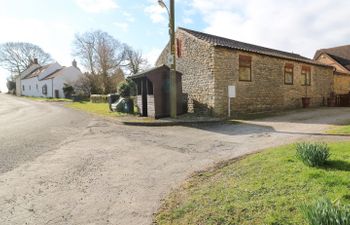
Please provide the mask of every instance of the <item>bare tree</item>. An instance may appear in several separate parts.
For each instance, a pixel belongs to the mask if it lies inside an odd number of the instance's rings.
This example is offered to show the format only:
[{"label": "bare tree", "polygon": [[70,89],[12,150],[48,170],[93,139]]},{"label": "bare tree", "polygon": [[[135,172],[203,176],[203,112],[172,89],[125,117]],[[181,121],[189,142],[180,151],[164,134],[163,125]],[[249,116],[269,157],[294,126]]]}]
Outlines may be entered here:
[{"label": "bare tree", "polygon": [[80,96],[88,97],[92,94],[102,93],[101,86],[101,81],[100,76],[89,73],[84,73],[80,78],[71,84],[69,85],[72,85],[75,93],[76,94]]},{"label": "bare tree", "polygon": [[127,45],[124,45],[125,53],[125,65],[127,70],[129,71],[130,75],[132,75],[136,74],[149,67],[149,63],[148,62],[143,56],[141,52],[142,51],[135,51],[134,49]]},{"label": "bare tree", "polygon": [[13,75],[18,75],[30,66],[33,62],[34,58],[38,59],[38,64],[45,64],[52,61],[51,56],[47,53],[42,50],[39,46],[30,43],[22,42],[8,42],[0,45],[0,66],[9,71]]},{"label": "bare tree", "polygon": [[86,70],[93,74],[97,74],[110,75],[114,73],[120,66],[124,59],[124,48],[122,44],[117,40],[107,33],[100,31],[93,31],[80,34],[76,34],[75,39],[73,45],[73,55],[80,58],[81,61]]},{"label": "bare tree", "polygon": [[99,79],[102,85],[99,89],[102,89],[102,93],[107,93],[111,92],[113,88],[110,83],[110,77],[115,74],[121,68],[121,64],[124,60],[125,56],[124,45],[107,33],[100,31],[94,31],[81,34],[75,34],[75,40],[73,44],[73,55],[80,58],[81,61],[86,70],[92,75],[100,76]]}]

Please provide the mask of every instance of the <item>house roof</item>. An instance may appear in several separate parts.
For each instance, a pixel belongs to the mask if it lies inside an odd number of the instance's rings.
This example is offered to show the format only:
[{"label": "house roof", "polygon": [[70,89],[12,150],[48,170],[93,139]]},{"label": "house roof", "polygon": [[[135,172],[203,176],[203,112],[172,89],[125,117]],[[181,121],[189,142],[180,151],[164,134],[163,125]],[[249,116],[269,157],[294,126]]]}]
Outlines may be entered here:
[{"label": "house roof", "polygon": [[315,54],[314,59],[317,59],[320,55],[324,53],[328,55],[341,65],[350,71],[350,45],[344,45],[346,46],[333,47],[335,48],[322,49],[318,50]]},{"label": "house roof", "polygon": [[56,70],[49,75],[44,78],[43,80],[45,80],[52,79],[61,75],[63,74],[61,72],[67,67],[63,67],[61,68]]},{"label": "house roof", "polygon": [[[164,65],[162,65],[155,67],[152,68],[136,74],[128,77],[132,79],[140,78],[144,77],[151,73],[160,70],[158,71],[165,70],[170,70],[170,68],[166,65],[162,64]],[[177,75],[182,75],[181,73],[177,71]]]},{"label": "house roof", "polygon": [[75,73],[81,73],[80,69],[74,66],[70,66],[68,67],[62,66],[61,68],[54,71],[50,74],[41,80],[46,80],[53,79],[57,77],[62,76],[66,74],[71,74],[71,75]]},{"label": "house roof", "polygon": [[42,66],[37,68],[23,78],[21,79],[28,79],[39,76],[42,72],[44,72],[47,68],[51,66],[53,64],[47,64],[49,65]]},{"label": "house roof", "polygon": [[281,51],[273,49],[255,45],[242,42],[226,38],[213,35],[192,30],[180,27],[178,28],[192,35],[197,38],[215,46],[228,48],[238,50],[270,56],[291,60],[307,63],[311,64],[324,66],[329,67],[329,66],[305,57],[298,54]]}]

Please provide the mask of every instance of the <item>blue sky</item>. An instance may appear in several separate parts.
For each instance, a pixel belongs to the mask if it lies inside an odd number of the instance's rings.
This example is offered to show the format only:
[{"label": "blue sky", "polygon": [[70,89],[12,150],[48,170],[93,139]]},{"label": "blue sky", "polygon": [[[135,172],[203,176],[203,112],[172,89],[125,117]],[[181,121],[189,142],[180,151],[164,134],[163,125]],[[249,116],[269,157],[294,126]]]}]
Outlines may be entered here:
[{"label": "blue sky", "polygon": [[[55,0],[0,0],[0,43],[11,41],[21,41],[30,42],[38,45],[51,54],[54,59],[63,65],[69,65],[73,59],[71,52],[72,43],[75,33],[99,29],[107,32],[122,42],[127,43],[139,51],[140,49],[152,64],[168,40],[167,13],[157,4],[157,0]],[[342,45],[350,44],[350,26],[348,26],[350,1],[344,0],[278,0],[180,0],[176,0],[176,25],[227,37],[237,40],[301,54],[310,58],[317,49]],[[8,75],[6,71],[0,69],[0,91],[5,89],[5,79]],[[168,0],[164,0],[167,5]]]}]

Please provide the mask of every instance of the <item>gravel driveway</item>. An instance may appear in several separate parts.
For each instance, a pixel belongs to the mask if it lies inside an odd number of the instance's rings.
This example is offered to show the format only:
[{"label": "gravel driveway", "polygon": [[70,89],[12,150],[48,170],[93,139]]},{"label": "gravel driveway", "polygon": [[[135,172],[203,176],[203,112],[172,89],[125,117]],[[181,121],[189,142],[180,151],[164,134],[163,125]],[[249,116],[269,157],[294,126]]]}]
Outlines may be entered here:
[{"label": "gravel driveway", "polygon": [[[240,124],[231,124],[201,125],[190,127],[175,126],[171,127],[130,127],[117,124],[98,118],[90,117],[87,125],[74,134],[64,138],[53,148],[5,173],[0,176],[0,224],[31,224],[35,225],[46,224],[115,224],[136,225],[151,224],[153,215],[163,197],[195,171],[202,169],[219,161],[258,151],[268,147],[289,143],[299,140],[308,139],[335,140],[350,140],[344,137],[321,135],[321,132],[333,124],[350,120],[350,108],[322,108],[324,109],[295,111],[283,116],[274,117],[253,121],[245,121]],[[69,109],[62,109],[65,113],[78,113]],[[40,108],[43,103],[30,102]],[[58,107],[45,102],[45,107]],[[82,118],[87,118],[85,113],[80,113]]]}]

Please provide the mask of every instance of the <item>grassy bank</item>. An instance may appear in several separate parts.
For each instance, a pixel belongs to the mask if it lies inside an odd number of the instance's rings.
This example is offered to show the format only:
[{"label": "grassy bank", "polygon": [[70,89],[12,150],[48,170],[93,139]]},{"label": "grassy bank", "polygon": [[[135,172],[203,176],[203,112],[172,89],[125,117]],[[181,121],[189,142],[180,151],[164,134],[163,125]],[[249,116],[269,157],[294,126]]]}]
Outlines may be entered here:
[{"label": "grassy bank", "polygon": [[179,189],[172,193],[166,200],[155,218],[156,224],[174,224],[178,225],[187,224],[289,224],[306,224],[300,209],[301,205],[325,196],[333,200],[338,199],[346,203],[350,203],[350,143],[336,143],[330,144],[332,156],[329,163],[323,168],[309,168],[295,158],[295,146],[286,146],[272,149],[258,154],[252,155],[240,160],[231,162],[208,171],[197,174],[193,177]]}]

